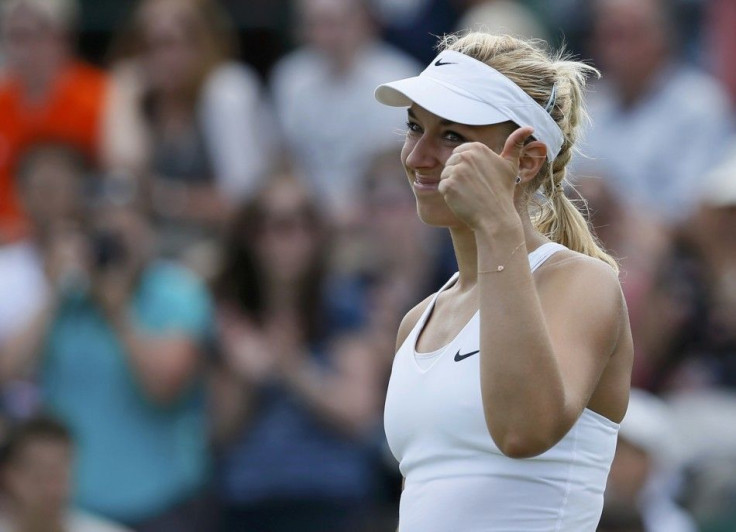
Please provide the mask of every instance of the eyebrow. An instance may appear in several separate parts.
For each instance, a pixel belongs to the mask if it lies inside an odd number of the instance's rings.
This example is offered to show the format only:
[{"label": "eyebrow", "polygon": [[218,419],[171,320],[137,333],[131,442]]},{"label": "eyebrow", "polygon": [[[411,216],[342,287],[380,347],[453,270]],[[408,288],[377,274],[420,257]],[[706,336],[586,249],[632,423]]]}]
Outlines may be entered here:
[{"label": "eyebrow", "polygon": [[[458,123],[444,119],[441,118],[439,122],[441,126],[455,126],[459,125]],[[409,108],[407,110],[409,117],[418,120],[418,119],[415,113]]]}]

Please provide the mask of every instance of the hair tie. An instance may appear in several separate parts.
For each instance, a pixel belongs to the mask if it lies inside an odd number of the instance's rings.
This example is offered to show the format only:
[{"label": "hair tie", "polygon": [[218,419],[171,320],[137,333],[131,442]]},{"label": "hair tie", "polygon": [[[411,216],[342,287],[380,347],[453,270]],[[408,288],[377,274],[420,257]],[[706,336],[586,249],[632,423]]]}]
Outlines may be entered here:
[{"label": "hair tie", "polygon": [[546,112],[550,113],[550,112],[553,108],[556,102],[556,82],[555,82],[552,87],[550,96],[544,108]]}]

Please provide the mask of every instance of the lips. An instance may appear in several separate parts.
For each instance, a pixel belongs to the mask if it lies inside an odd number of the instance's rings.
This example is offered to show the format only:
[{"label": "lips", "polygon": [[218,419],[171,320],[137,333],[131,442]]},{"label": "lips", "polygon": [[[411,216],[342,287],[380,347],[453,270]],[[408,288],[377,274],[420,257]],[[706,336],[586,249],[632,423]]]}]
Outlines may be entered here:
[{"label": "lips", "polygon": [[435,178],[418,174],[415,174],[414,184],[415,188],[419,189],[430,190],[437,190],[440,180],[437,178]]}]

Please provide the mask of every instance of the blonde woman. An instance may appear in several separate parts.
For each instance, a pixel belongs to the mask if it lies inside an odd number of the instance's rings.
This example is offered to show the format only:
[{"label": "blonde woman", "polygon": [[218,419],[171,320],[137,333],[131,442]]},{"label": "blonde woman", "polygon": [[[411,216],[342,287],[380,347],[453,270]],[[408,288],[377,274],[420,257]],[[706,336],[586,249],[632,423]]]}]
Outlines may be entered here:
[{"label": "blonde woman", "polygon": [[542,43],[480,33],[445,37],[439,54],[419,76],[379,86],[375,98],[387,105],[408,107],[407,130],[401,160],[416,198],[418,215],[427,224],[449,228],[460,270],[438,291],[409,312],[401,323],[385,408],[385,425],[389,446],[399,462],[405,483],[400,506],[400,532],[471,532],[594,531],[600,517],[605,484],[615,448],[617,432],[627,406],[633,350],[627,314],[614,260],[600,249],[580,213],[563,193],[565,172],[584,113],[582,96],[586,75],[598,73],[593,68],[547,50]]}]

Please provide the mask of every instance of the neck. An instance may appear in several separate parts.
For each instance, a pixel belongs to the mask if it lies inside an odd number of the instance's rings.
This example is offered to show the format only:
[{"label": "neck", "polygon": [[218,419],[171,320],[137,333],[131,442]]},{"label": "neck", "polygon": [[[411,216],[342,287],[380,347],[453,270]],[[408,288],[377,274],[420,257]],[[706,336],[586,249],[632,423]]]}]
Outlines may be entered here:
[{"label": "neck", "polygon": [[[478,269],[478,253],[475,232],[466,226],[450,228],[454,250],[458,265],[459,276],[457,286],[460,291],[472,290],[477,283]],[[538,232],[534,227],[526,208],[524,206],[520,211],[522,237],[526,244],[527,253],[531,251],[549,240]],[[503,244],[514,246],[521,242],[515,231],[499,234],[499,241],[512,237],[512,240]],[[519,253],[524,249],[523,245]]]}]

